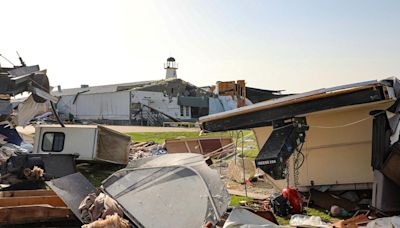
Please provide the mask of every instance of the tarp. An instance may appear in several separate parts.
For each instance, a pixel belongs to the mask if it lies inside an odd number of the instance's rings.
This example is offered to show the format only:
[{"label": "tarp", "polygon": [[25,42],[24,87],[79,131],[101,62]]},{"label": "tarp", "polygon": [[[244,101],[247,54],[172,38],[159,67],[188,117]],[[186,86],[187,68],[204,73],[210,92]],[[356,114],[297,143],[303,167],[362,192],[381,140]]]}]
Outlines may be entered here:
[{"label": "tarp", "polygon": [[197,228],[208,222],[216,223],[227,209],[229,202],[229,194],[220,179],[218,173],[207,166],[200,154],[170,154],[142,159],[129,164],[126,169],[119,170],[103,182],[104,191],[117,201],[123,208],[126,215],[139,227],[183,227],[188,228],[193,227]]}]

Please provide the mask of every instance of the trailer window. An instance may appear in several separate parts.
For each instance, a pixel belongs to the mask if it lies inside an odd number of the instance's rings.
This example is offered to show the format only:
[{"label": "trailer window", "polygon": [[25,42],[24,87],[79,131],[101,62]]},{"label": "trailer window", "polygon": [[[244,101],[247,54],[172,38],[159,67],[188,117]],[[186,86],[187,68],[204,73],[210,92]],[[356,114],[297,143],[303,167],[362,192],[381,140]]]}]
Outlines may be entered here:
[{"label": "trailer window", "polygon": [[42,151],[49,152],[60,152],[63,150],[65,137],[64,133],[58,132],[48,132],[44,133],[42,144]]}]

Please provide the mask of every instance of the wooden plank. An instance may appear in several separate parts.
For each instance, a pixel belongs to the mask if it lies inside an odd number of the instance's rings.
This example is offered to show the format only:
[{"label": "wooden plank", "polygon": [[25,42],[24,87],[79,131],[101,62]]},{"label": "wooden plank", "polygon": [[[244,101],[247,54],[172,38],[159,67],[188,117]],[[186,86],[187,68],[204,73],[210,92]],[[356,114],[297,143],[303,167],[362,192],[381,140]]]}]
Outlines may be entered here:
[{"label": "wooden plank", "polygon": [[28,190],[10,191],[6,191],[0,192],[0,197],[13,197],[32,196],[53,196],[57,195],[51,190],[39,189],[41,190]]},{"label": "wooden plank", "polygon": [[65,203],[57,196],[26,196],[22,197],[4,197],[0,198],[0,207],[20,206],[25,205],[45,204],[53,206],[57,206],[66,207]]},{"label": "wooden plank", "polygon": [[31,205],[29,206],[22,206],[4,207],[0,207],[0,224],[20,224],[37,222],[41,222],[53,220],[63,220],[72,219],[75,217],[72,213],[68,208],[64,207],[56,207],[41,205]]}]

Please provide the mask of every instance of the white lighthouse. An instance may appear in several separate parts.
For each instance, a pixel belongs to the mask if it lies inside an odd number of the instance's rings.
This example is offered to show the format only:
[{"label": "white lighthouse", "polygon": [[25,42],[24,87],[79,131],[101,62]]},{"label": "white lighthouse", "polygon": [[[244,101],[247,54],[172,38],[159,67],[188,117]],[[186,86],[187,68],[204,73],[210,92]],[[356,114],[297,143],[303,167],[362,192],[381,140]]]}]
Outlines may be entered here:
[{"label": "white lighthouse", "polygon": [[164,65],[164,69],[166,69],[166,79],[175,78],[177,78],[177,74],[176,70],[178,69],[178,65],[175,61],[175,58],[171,57],[169,57]]}]

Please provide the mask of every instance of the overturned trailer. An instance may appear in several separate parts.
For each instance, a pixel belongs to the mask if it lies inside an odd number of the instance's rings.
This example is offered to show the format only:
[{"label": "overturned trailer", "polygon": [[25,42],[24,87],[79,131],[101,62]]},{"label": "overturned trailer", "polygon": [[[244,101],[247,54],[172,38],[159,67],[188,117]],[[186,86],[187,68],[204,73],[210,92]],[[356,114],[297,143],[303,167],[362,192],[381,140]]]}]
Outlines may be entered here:
[{"label": "overturned trailer", "polygon": [[[370,81],[318,90],[267,101],[230,111],[200,118],[201,127],[207,131],[221,131],[253,128],[260,151],[256,159],[256,165],[267,173],[274,185],[282,188],[288,185],[295,186],[302,190],[323,186],[332,190],[348,190],[373,189],[373,205],[384,211],[400,210],[400,200],[388,192],[400,190],[391,180],[381,173],[388,154],[388,149],[399,140],[399,101],[400,96],[399,81],[395,78],[379,81]],[[385,196],[392,200],[384,200]]]}]

